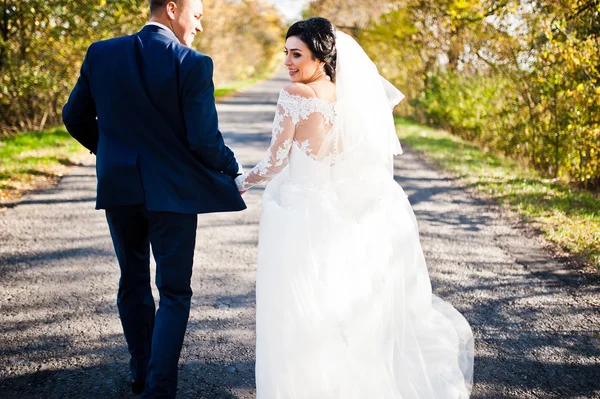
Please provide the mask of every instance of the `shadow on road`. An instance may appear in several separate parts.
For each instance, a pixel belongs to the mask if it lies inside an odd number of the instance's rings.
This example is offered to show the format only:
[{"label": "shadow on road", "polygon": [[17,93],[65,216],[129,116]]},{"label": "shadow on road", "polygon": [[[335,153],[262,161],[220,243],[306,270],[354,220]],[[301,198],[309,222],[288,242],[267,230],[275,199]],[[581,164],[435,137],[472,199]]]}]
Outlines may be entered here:
[{"label": "shadow on road", "polygon": [[[586,398],[600,397],[600,327],[587,320],[597,320],[597,311],[589,298],[600,298],[600,283],[576,272],[566,270],[560,260],[550,258],[530,244],[527,238],[514,231],[490,230],[497,222],[483,203],[471,198],[451,180],[429,172],[432,167],[411,161],[399,168],[396,177],[407,193],[423,229],[421,233],[435,293],[454,304],[465,316],[475,332],[476,361],[473,399]],[[0,283],[4,289],[0,294],[0,398],[29,399],[130,398],[128,354],[118,321],[115,299],[118,280],[118,269],[103,216],[92,214],[93,169],[87,166],[63,182],[60,187],[23,201],[20,207],[31,211],[31,223],[23,223],[16,233],[5,231],[13,252],[0,252]],[[199,218],[199,232],[208,231],[198,245],[222,256],[207,267],[203,261],[208,255],[201,250],[188,331],[180,362],[179,398],[228,399],[254,397],[254,325],[255,293],[250,282],[254,271],[249,265],[256,247],[257,216]],[[268,146],[270,134],[265,128],[273,119],[278,90],[287,80],[279,78],[264,84],[269,93],[249,91],[219,104],[225,139],[251,154]],[[62,219],[51,219],[60,205],[69,210],[80,205],[90,210],[63,211]],[[77,222],[80,226],[67,245],[60,240]],[[73,189],[80,196],[53,197],[66,188]],[[240,237],[229,233],[246,228],[253,233]],[[47,220],[46,231],[38,230],[40,214]],[[63,230],[51,237],[51,227],[60,222]],[[456,207],[473,207],[469,212],[456,211]]]},{"label": "shadow on road", "polygon": [[[1,397],[5,399],[63,399],[103,399],[132,398],[139,397],[132,394],[128,385],[129,377],[127,363],[122,361],[114,361],[109,363],[69,370],[42,370],[29,374],[0,381]],[[211,399],[234,399],[239,398],[230,391],[240,389],[249,390],[253,389],[254,382],[241,383],[239,373],[254,374],[253,364],[244,363],[233,366],[222,364],[209,364],[191,362],[181,365],[179,372],[179,381],[178,398]]]}]

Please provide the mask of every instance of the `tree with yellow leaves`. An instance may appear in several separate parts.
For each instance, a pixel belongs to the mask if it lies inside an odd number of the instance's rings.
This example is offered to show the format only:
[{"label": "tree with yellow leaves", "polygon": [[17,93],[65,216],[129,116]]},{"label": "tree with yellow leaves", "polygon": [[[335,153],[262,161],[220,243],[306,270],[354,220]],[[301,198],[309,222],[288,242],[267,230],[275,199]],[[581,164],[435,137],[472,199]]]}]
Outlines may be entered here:
[{"label": "tree with yellow leaves", "polygon": [[[60,123],[60,111],[79,73],[79,69],[87,48],[92,42],[112,37],[131,34],[141,29],[148,19],[148,3],[143,0],[0,0],[0,135],[14,134],[21,131],[43,129],[44,125]],[[272,6],[262,0],[234,1],[205,0],[205,19],[206,31],[197,44],[198,48],[215,59],[215,80],[217,84],[252,77],[270,69],[280,46],[284,30],[280,17]]]},{"label": "tree with yellow leaves", "polygon": [[[336,0],[317,0],[308,7],[306,15],[319,15],[330,18],[337,26],[346,27],[356,37],[379,67],[382,74],[404,91],[409,99],[400,109],[403,114],[444,127],[459,135],[520,159],[532,165],[546,175],[592,188],[600,186],[600,0],[545,0],[536,2],[508,0],[403,0],[363,2]],[[340,13],[344,3],[350,5],[346,14]]]}]

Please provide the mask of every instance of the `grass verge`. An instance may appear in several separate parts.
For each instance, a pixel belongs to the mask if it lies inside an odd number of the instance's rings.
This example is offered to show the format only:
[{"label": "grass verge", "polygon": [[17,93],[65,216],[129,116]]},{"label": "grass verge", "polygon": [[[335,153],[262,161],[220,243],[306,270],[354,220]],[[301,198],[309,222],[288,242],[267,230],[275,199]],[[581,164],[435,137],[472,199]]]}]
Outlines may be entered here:
[{"label": "grass verge", "polygon": [[546,238],[600,270],[600,199],[592,193],[541,177],[537,172],[511,159],[486,152],[479,147],[444,131],[426,127],[398,117],[396,121],[399,138],[417,152],[459,178],[485,196],[508,206],[519,214],[530,225],[540,230]]},{"label": "grass verge", "polygon": [[64,128],[54,128],[43,131],[25,133],[10,137],[0,139],[0,207],[12,203],[28,190],[45,188],[56,182],[71,166],[79,164],[88,152],[68,134]]},{"label": "grass verge", "polygon": [[219,87],[215,89],[215,97],[217,100],[234,94],[240,90],[247,87],[251,86],[263,80],[270,78],[272,76],[272,72],[268,74],[259,75],[253,78],[243,80],[235,82],[225,85]]}]

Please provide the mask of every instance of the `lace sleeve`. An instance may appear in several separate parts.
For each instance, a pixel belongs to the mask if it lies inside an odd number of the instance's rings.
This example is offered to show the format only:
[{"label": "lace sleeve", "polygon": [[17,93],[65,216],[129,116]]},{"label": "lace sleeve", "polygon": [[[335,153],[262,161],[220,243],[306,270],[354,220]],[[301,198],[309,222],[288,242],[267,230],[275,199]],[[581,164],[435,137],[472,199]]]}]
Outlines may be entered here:
[{"label": "lace sleeve", "polygon": [[280,96],[273,124],[272,136],[270,145],[265,158],[255,166],[252,170],[237,177],[235,181],[240,192],[247,190],[258,183],[265,182],[270,180],[284,169],[288,162],[288,156],[291,148],[297,122],[293,116],[293,110],[290,110],[289,104],[285,103]]}]

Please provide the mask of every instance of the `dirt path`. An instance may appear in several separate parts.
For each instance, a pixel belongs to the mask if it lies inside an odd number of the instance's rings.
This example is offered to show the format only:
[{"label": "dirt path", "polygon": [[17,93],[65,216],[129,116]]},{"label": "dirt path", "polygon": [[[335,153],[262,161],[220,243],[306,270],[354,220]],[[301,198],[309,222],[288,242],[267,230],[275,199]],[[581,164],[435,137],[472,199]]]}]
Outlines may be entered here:
[{"label": "dirt path", "polygon": [[[600,398],[600,284],[575,273],[566,273],[538,243],[514,228],[493,208],[472,197],[408,151],[397,159],[397,176],[415,207],[435,292],[455,305],[472,324],[476,341],[475,387],[472,398]],[[21,203],[0,216],[0,398],[129,398],[127,354],[115,303],[118,271],[103,212],[94,211],[95,181],[93,165],[77,168],[54,189],[26,196]],[[261,189],[253,189],[245,196],[249,209],[241,213],[200,216],[193,287],[195,293],[186,342],[182,355],[178,398],[254,398],[254,281]],[[219,105],[221,130],[245,167],[250,167],[261,159],[268,144],[277,94],[286,81],[277,78],[254,87]]]}]

